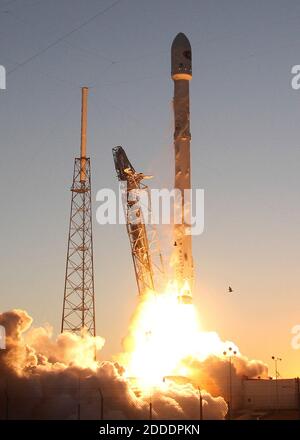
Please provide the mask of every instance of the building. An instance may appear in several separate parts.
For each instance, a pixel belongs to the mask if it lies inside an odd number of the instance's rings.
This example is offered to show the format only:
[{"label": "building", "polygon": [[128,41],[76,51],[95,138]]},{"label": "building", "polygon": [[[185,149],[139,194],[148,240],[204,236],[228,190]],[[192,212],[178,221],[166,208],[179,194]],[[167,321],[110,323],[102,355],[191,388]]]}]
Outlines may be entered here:
[{"label": "building", "polygon": [[244,379],[242,383],[242,394],[243,408],[251,410],[282,410],[299,409],[300,405],[300,389],[299,378],[294,379],[280,379],[276,380],[268,379]]}]

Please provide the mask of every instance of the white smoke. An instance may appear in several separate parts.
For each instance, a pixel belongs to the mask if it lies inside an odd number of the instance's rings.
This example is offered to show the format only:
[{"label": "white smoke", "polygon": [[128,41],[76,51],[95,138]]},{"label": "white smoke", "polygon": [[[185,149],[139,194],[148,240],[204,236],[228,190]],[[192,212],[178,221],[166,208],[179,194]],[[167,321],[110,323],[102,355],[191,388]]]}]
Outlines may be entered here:
[{"label": "white smoke", "polygon": [[232,357],[230,362],[228,358],[212,355],[201,361],[192,357],[187,358],[183,360],[183,364],[189,367],[189,376],[192,383],[197,384],[202,388],[209,390],[212,396],[217,396],[221,395],[227,402],[230,400],[229,381],[229,374],[231,377],[231,385],[234,398],[232,402],[232,408],[235,409],[240,407],[242,403],[242,380],[245,378],[267,378],[268,374],[268,366],[259,360],[249,360],[246,356],[240,355]]},{"label": "white smoke", "polygon": [[[0,325],[4,325],[6,332],[6,350],[0,350],[0,419],[99,419],[101,412],[101,393],[103,397],[103,411],[104,419],[149,419],[149,404],[151,399],[154,419],[199,419],[199,392],[192,384],[177,384],[171,381],[165,384],[164,389],[151,389],[151,395],[137,391],[134,384],[123,376],[124,369],[119,364],[110,362],[94,362],[95,347],[99,351],[105,342],[101,337],[93,338],[88,335],[77,336],[73,334],[65,333],[53,340],[51,327],[30,329],[33,320],[25,311],[17,309],[0,314]],[[204,418],[209,419],[223,419],[228,409],[223,397],[214,397],[203,389],[202,393]]]}]

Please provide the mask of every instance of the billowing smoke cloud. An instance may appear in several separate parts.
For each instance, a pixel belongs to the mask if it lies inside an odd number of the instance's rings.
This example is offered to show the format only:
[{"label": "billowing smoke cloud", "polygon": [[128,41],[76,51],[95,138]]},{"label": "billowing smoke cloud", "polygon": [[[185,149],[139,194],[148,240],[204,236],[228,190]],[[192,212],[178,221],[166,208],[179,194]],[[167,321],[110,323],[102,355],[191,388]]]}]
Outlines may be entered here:
[{"label": "billowing smoke cloud", "polygon": [[[24,310],[14,310],[0,314],[0,324],[6,328],[6,350],[0,350],[0,419],[100,419],[102,410],[104,419],[149,419],[149,403],[151,399],[154,419],[199,419],[199,391],[190,383],[182,384],[166,381],[163,388],[151,390],[151,394],[137,390],[136,384],[123,376],[124,369],[119,364],[110,362],[94,362],[94,350],[100,350],[104,343],[102,337],[93,338],[88,335],[77,336],[72,334],[61,334],[53,341],[51,329],[47,327],[30,330],[32,319]],[[204,419],[223,419],[227,411],[227,406],[223,398],[218,396],[214,397],[207,391],[202,390]]]},{"label": "billowing smoke cloud", "polygon": [[190,378],[193,384],[197,384],[202,388],[207,389],[214,396],[222,395],[227,402],[230,400],[229,384],[231,380],[232,398],[232,405],[233,409],[239,408],[242,403],[242,379],[247,378],[266,378],[268,373],[268,369],[267,365],[260,361],[256,360],[250,360],[245,356],[239,354],[238,356],[232,356],[231,359],[224,357],[219,357],[215,355],[211,355],[202,361],[192,357],[187,358],[183,360],[182,364],[188,368]]}]

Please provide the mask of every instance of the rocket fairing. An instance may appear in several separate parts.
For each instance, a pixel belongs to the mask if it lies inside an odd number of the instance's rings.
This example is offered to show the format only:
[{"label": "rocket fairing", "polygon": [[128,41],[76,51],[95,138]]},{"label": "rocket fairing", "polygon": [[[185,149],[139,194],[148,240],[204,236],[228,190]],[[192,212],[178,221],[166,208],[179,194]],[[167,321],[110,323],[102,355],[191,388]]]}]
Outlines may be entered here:
[{"label": "rocket fairing", "polygon": [[193,269],[192,246],[191,235],[188,233],[190,221],[190,212],[187,216],[190,204],[184,190],[191,190],[190,155],[190,139],[191,141],[190,126],[189,81],[192,79],[192,65],[191,46],[189,40],[183,33],[179,33],[175,38],[172,44],[171,53],[171,75],[174,82],[174,97],[173,101],[174,115],[174,138],[175,160],[175,189],[179,189],[181,194],[181,207],[182,223],[174,225],[174,261],[176,277],[178,282],[182,300],[185,304],[191,302],[191,290],[194,278]]}]

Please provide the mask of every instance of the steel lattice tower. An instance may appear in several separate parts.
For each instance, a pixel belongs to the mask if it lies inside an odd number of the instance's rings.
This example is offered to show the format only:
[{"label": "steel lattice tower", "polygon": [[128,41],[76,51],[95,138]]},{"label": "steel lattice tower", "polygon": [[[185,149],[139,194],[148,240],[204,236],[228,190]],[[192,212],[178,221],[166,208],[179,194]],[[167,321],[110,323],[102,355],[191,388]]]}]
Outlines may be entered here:
[{"label": "steel lattice tower", "polygon": [[[123,201],[124,212],[126,213],[126,225],[130,243],[136,278],[138,289],[140,295],[161,288],[165,281],[164,265],[160,249],[159,241],[155,225],[150,223],[146,224],[144,215],[151,216],[151,199],[148,187],[142,183],[142,180],[152,177],[136,171],[129,161],[125,152],[121,146],[113,148],[113,155],[118,178],[121,183],[126,183],[126,186],[121,186]],[[143,204],[139,194],[142,190],[147,196],[147,201],[146,206]],[[129,197],[132,192],[137,192],[138,198],[133,200]],[[139,222],[134,221],[138,218]]]},{"label": "steel lattice tower", "polygon": [[94,275],[93,264],[93,247],[92,224],[91,195],[91,175],[90,158],[86,158],[86,130],[87,100],[88,88],[84,87],[82,91],[81,141],[81,158],[75,158],[73,180],[71,190],[72,194],[67,255],[64,292],[63,310],[61,332],[68,331],[75,333],[81,334],[84,328],[92,336],[96,336],[95,323]]}]

